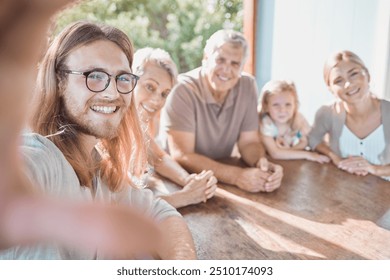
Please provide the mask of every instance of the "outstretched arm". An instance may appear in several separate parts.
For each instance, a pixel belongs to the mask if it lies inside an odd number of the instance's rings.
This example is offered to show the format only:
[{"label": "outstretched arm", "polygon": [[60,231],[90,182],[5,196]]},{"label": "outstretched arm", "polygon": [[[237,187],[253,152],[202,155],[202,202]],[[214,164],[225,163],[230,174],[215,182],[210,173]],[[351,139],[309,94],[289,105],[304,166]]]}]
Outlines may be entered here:
[{"label": "outstretched arm", "polygon": [[194,243],[190,232],[186,223],[183,218],[179,217],[169,217],[161,222],[159,226],[162,234],[161,237],[161,245],[157,253],[161,259],[170,260],[188,260],[197,258]]},{"label": "outstretched arm", "polygon": [[18,0],[3,0],[1,5],[0,20],[0,113],[0,215],[8,213],[5,208],[14,207],[10,202],[19,199],[21,195],[29,192],[29,187],[22,174],[22,165],[18,155],[18,147],[19,137],[26,115],[28,99],[34,86],[36,65],[43,45],[49,20],[53,13],[61,8],[72,1],[68,0],[55,0],[51,1],[35,0],[28,1]]},{"label": "outstretched arm", "polygon": [[145,255],[155,250],[160,241],[159,232],[154,223],[135,210],[130,209],[129,207],[104,205],[96,203],[74,203],[40,197],[20,197],[9,202],[6,212],[0,221],[0,250],[11,246],[20,245],[26,245],[38,242],[46,242],[55,241],[66,247],[79,248],[86,252],[95,252],[97,248],[103,255],[113,258],[132,258],[138,255]]}]

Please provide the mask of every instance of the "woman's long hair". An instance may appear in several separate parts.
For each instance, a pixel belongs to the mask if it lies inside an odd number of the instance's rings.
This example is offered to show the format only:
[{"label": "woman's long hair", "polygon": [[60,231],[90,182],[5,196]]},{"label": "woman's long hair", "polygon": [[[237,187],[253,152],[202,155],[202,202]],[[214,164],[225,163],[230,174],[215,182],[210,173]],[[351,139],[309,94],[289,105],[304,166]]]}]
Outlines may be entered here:
[{"label": "woman's long hair", "polygon": [[101,40],[108,40],[118,45],[127,57],[131,69],[133,57],[133,47],[128,37],[121,31],[112,27],[86,22],[76,22],[63,30],[54,40],[40,63],[37,81],[37,89],[34,95],[32,114],[30,120],[30,126],[33,131],[45,136],[50,136],[50,140],[58,147],[75,170],[81,185],[91,187],[93,178],[99,172],[101,177],[112,191],[119,191],[126,184],[132,183],[127,172],[137,175],[141,174],[145,167],[146,155],[142,131],[139,124],[135,103],[131,102],[128,113],[124,115],[115,137],[111,139],[100,139],[99,148],[103,153],[97,164],[91,155],[91,151],[85,151],[81,145],[80,134],[73,124],[69,122],[65,113],[63,101],[61,95],[67,77],[58,69],[66,69],[65,63],[68,56],[74,49]]}]

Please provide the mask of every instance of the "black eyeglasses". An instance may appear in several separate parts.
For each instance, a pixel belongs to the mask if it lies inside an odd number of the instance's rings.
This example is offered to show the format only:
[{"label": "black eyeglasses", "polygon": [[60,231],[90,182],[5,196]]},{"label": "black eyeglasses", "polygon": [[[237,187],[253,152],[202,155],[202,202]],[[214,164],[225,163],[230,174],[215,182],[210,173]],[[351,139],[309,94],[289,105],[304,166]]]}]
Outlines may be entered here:
[{"label": "black eyeglasses", "polygon": [[[78,71],[66,70],[59,70],[65,73],[78,75],[82,75],[86,77],[86,86],[90,91],[98,93],[104,91],[108,87],[113,76],[103,71],[99,70],[95,70],[83,72]],[[135,75],[131,73],[123,73],[116,76],[115,75],[116,87],[119,93],[123,94],[127,94],[133,91],[137,83],[139,76]]]}]

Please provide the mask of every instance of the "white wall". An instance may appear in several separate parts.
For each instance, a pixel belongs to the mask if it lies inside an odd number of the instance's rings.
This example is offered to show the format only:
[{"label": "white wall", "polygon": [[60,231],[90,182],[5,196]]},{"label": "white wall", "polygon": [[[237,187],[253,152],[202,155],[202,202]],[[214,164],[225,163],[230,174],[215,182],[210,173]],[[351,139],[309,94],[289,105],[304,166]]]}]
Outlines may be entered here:
[{"label": "white wall", "polygon": [[[270,44],[272,44],[270,75],[271,79],[289,79],[294,81],[297,87],[301,105],[300,110],[308,118],[309,122],[313,121],[316,110],[323,104],[327,104],[333,101],[333,97],[326,87],[322,78],[322,70],[324,62],[330,53],[339,50],[348,49],[358,54],[366,64],[371,74],[371,90],[379,96],[390,98],[390,93],[384,94],[388,74],[389,48],[390,0],[274,0],[274,15],[272,25],[273,31]],[[255,73],[264,77],[264,73]],[[256,62],[261,64],[261,60]]]}]

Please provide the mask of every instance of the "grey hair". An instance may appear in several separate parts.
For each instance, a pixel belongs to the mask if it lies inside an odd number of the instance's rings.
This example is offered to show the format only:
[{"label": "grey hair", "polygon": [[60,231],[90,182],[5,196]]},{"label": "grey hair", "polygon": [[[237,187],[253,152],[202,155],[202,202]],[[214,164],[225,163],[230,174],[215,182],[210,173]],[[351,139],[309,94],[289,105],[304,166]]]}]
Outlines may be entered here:
[{"label": "grey hair", "polygon": [[217,49],[226,43],[229,43],[236,47],[241,47],[243,50],[243,65],[248,57],[248,44],[243,34],[237,31],[229,29],[222,29],[217,31],[213,34],[210,37],[207,41],[204,50],[204,55],[208,57],[212,55]]},{"label": "grey hair", "polygon": [[145,65],[150,62],[155,64],[165,70],[170,76],[173,84],[177,83],[176,82],[178,73],[176,65],[169,54],[169,53],[162,49],[156,48],[147,47],[137,50],[134,55],[132,68],[135,75],[136,74],[142,76],[144,72]]}]

